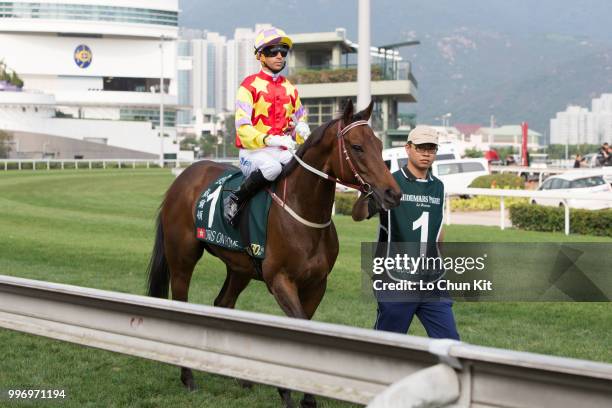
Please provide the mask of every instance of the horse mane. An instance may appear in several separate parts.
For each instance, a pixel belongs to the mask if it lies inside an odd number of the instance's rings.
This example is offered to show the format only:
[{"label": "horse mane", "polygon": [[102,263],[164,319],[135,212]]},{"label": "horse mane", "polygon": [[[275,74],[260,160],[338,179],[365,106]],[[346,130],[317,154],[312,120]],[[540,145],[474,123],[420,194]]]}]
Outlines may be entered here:
[{"label": "horse mane", "polygon": [[[318,144],[322,139],[327,130],[333,125],[337,123],[342,118],[335,118],[323,124],[315,129],[305,143],[300,146],[296,152],[296,155],[301,159],[305,153],[309,148]],[[292,158],[283,168],[283,169],[277,180],[287,177],[299,164],[295,158]],[[359,112],[354,114],[350,122],[345,124],[345,126],[359,120],[365,120],[362,114],[364,112]]]},{"label": "horse mane", "polygon": [[[300,146],[296,152],[296,156],[302,158],[307,150],[311,147],[317,145],[322,140],[325,133],[328,129],[340,119],[336,118],[323,124],[315,129],[307,140]],[[283,168],[283,169],[277,180],[281,179],[288,176],[293,170],[299,166],[299,164],[295,158],[292,158]]]}]

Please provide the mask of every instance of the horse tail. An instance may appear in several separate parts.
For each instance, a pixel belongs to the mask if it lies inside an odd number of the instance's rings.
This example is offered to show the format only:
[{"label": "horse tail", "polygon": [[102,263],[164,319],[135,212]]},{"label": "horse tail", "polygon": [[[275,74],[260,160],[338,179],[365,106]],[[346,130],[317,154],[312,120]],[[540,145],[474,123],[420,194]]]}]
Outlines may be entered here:
[{"label": "horse tail", "polygon": [[167,298],[169,291],[170,272],[165,254],[164,245],[164,235],[160,212],[157,218],[157,228],[154,246],[148,267],[148,296],[162,298]]}]

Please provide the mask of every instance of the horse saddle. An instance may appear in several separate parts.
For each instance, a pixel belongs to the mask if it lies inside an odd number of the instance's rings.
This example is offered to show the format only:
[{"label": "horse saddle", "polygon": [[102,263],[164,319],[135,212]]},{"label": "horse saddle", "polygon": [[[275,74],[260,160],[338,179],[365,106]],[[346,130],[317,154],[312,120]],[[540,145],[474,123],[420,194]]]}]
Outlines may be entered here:
[{"label": "horse saddle", "polygon": [[237,229],[226,222],[223,216],[223,202],[230,192],[238,188],[245,177],[239,169],[232,168],[225,172],[204,189],[196,203],[195,214],[195,228],[196,238],[208,244],[220,246],[227,249],[237,251],[245,251],[255,259],[264,259],[268,216],[272,200],[270,195],[264,190],[260,191],[249,201],[241,212]]}]

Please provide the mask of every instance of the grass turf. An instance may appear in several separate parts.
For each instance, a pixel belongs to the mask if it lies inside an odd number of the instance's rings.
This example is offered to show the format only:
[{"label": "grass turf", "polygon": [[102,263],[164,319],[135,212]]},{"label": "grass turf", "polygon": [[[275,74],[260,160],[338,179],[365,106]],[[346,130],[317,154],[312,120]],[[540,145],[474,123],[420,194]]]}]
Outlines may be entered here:
[{"label": "grass turf", "polygon": [[[11,172],[0,174],[0,273],[9,275],[140,294],[145,292],[145,271],[153,241],[156,210],[172,177],[166,170],[114,170],[31,172]],[[199,392],[188,394],[181,387],[176,367],[0,329],[3,357],[0,361],[0,390],[12,387],[65,388],[68,396],[67,406],[197,406],[201,407],[278,406],[279,400],[273,387],[255,386],[253,390],[243,390],[231,379],[205,373],[196,373],[196,380],[201,387]],[[607,303],[456,303],[454,309],[462,340],[475,344],[612,362],[612,306]],[[375,239],[376,220],[356,224],[347,217],[338,216],[334,219],[340,236],[340,255],[329,281],[327,292],[315,316],[315,320],[372,328],[376,306],[361,295],[360,262],[360,242]],[[451,226],[446,229],[445,241],[506,242],[612,242],[609,238],[530,232],[511,230],[501,231],[495,227]],[[190,292],[190,302],[211,304],[225,278],[225,269],[218,259],[206,255],[195,271]],[[238,300],[237,308],[265,313],[282,314],[262,283],[254,281]],[[411,334],[425,335],[417,320],[411,327]],[[320,398],[323,406],[348,406],[350,405]]]}]

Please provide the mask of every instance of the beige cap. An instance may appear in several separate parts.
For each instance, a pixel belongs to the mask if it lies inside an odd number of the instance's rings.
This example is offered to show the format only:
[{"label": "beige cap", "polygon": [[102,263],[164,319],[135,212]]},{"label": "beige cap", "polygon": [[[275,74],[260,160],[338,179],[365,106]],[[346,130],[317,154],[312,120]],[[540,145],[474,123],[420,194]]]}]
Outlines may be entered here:
[{"label": "beige cap", "polygon": [[407,142],[410,142],[416,145],[429,143],[438,145],[438,132],[430,126],[419,125],[414,128],[408,135]]}]

